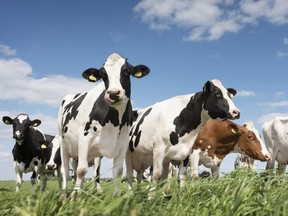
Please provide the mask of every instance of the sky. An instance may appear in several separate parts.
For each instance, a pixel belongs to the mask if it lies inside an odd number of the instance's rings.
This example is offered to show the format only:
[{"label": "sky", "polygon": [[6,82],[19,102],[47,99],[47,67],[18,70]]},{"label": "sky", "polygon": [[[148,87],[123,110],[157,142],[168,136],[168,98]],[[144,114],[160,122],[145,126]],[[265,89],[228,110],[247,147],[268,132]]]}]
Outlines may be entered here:
[{"label": "sky", "polygon": [[[131,65],[144,64],[150,68],[150,74],[142,79],[132,79],[132,102],[134,108],[142,108],[171,97],[201,91],[205,81],[219,78],[225,87],[235,88],[239,93],[232,99],[241,112],[241,118],[234,122],[241,124],[247,120],[253,121],[260,134],[262,124],[278,116],[288,116],[288,0],[156,0],[124,1],[110,0],[102,1],[86,0],[82,1],[70,0],[52,1],[34,0],[23,1],[17,0],[2,0],[0,6],[0,117],[7,115],[14,118],[20,113],[27,113],[31,119],[39,119],[43,122],[39,127],[43,132],[54,135],[58,134],[57,123],[57,113],[63,97],[67,94],[83,92],[94,87],[95,83],[89,83],[80,76],[85,69],[92,67],[100,68],[111,53],[117,53],[127,59]],[[14,144],[11,127],[0,121],[0,180],[15,180],[15,175],[13,166],[12,149]],[[233,165],[236,154],[232,154],[222,162],[220,172],[228,172],[234,169]],[[101,169],[102,177],[112,177],[112,161],[104,158]],[[257,162],[257,167],[260,171],[266,164],[262,162]],[[30,179],[30,174],[25,174],[24,180]]]}]

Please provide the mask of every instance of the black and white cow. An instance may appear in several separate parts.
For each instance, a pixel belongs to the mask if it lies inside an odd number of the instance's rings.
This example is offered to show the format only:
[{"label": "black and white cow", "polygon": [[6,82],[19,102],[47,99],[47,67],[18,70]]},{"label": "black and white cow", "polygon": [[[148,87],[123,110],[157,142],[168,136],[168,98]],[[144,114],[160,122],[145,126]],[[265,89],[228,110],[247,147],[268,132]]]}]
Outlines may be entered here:
[{"label": "black and white cow", "polygon": [[[88,168],[88,162],[94,160],[94,158],[103,156],[109,158],[113,158],[113,178],[120,178],[122,174],[124,158],[128,147],[129,137],[129,131],[132,124],[133,118],[132,108],[130,98],[131,92],[130,75],[140,78],[148,74],[150,70],[146,65],[131,66],[126,59],[115,53],[109,56],[103,66],[99,69],[90,68],[83,72],[82,76],[89,81],[94,82],[101,79],[104,80],[89,91],[79,94],[73,96],[69,95],[65,97],[59,110],[58,123],[60,138],[60,142],[62,165],[61,169],[63,176],[63,190],[66,190],[66,184],[69,171],[69,159],[78,160],[77,175],[74,191],[80,191],[82,187],[84,178]],[[114,193],[116,193],[118,188],[116,183]]]},{"label": "black and white cow", "polygon": [[205,83],[203,91],[193,94],[178,96],[157,103],[147,108],[136,111],[138,115],[130,131],[130,137],[129,148],[126,157],[127,175],[130,188],[132,184],[131,177],[134,168],[138,173],[152,165],[154,169],[152,179],[154,181],[158,181],[162,174],[162,178],[167,179],[169,163],[174,160],[177,161],[182,161],[191,153],[192,147],[199,131],[208,119],[230,119],[239,118],[240,112],[231,100],[232,95],[236,95],[236,90],[230,88],[226,89],[219,80],[212,80]]},{"label": "black and white cow", "polygon": [[[22,179],[23,173],[33,172],[31,179],[32,188],[35,183],[35,173],[36,175],[36,179],[39,174],[40,176],[41,186],[41,190],[44,191],[46,186],[47,180],[46,174],[52,173],[45,169],[47,161],[50,159],[54,136],[44,134],[36,127],[40,125],[41,121],[37,119],[33,120],[30,120],[28,114],[20,114],[15,118],[13,119],[8,116],[4,116],[2,119],[5,124],[13,126],[13,137],[16,142],[12,151],[14,162],[14,167],[16,175],[16,192],[19,191],[22,183]],[[59,169],[58,177],[59,183],[60,187],[61,178],[60,171]]]}]

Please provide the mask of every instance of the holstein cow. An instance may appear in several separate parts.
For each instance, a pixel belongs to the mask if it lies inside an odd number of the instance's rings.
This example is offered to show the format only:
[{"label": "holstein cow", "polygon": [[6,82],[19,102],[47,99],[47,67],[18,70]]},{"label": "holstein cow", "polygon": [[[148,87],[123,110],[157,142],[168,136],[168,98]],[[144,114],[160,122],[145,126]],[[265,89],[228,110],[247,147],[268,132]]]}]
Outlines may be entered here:
[{"label": "holstein cow", "polygon": [[[88,162],[94,160],[94,158],[104,156],[108,158],[113,158],[113,178],[121,178],[123,167],[123,163],[128,146],[129,138],[129,130],[133,121],[133,113],[130,99],[131,91],[130,76],[141,78],[148,74],[150,70],[146,65],[131,66],[126,59],[115,53],[109,56],[103,66],[99,69],[90,68],[83,72],[82,76],[89,81],[94,82],[101,79],[104,80],[91,90],[74,96],[65,97],[59,110],[58,123],[60,138],[61,157],[62,161],[63,187],[65,191],[69,170],[69,161],[70,157],[78,161],[77,173],[77,179],[75,184],[74,191],[80,191],[82,187],[84,178],[88,168]],[[114,193],[116,193],[118,188],[116,183]]]},{"label": "holstein cow", "polygon": [[236,94],[236,90],[230,88],[226,89],[219,80],[212,80],[205,83],[203,91],[192,94],[174,97],[155,104],[147,108],[143,109],[137,111],[138,116],[130,132],[130,136],[129,149],[126,156],[127,176],[130,188],[132,184],[132,174],[134,169],[138,172],[143,171],[153,164],[153,172],[152,181],[158,181],[162,175],[163,179],[167,178],[169,164],[172,160],[183,161],[191,152],[193,144],[200,129],[205,123],[210,118],[216,119],[239,118],[240,112],[233,103],[230,97]]},{"label": "holstein cow", "polygon": [[[222,160],[230,153],[240,153],[251,158],[263,161],[267,161],[271,157],[264,144],[260,137],[260,134],[254,126],[253,121],[245,122],[242,126],[228,120],[220,121],[210,120],[206,122],[206,123],[200,131],[196,139],[192,149],[192,153],[190,157],[191,175],[194,176],[198,176],[198,166],[202,164],[207,168],[211,168],[212,176],[218,178],[219,176],[219,170]],[[183,177],[180,171],[180,182]]]},{"label": "holstein cow", "polygon": [[287,165],[288,159],[288,117],[278,117],[268,122],[264,123],[262,127],[263,130],[263,134],[266,146],[268,150],[271,154],[272,155],[272,159],[271,160],[267,162],[266,169],[273,169],[275,164],[276,160],[278,164],[278,169],[279,173],[284,173]]},{"label": "holstein cow", "polygon": [[248,156],[244,155],[238,153],[238,154],[234,162],[234,167],[235,169],[240,168],[246,168],[250,170],[255,171],[256,169],[256,167],[255,160]]},{"label": "holstein cow", "polygon": [[[52,173],[45,169],[45,165],[50,158],[51,155],[53,136],[44,134],[36,127],[40,125],[41,121],[37,119],[33,120],[30,120],[28,114],[20,114],[15,118],[13,119],[8,116],[4,116],[2,119],[5,124],[9,125],[13,125],[13,137],[16,142],[12,151],[14,162],[14,167],[16,175],[16,192],[19,191],[22,183],[22,179],[23,173],[33,172],[31,179],[32,187],[35,183],[35,178],[40,175],[41,186],[41,190],[44,191],[46,186],[47,178],[46,173]],[[59,185],[61,180],[60,169],[58,174]]]}]

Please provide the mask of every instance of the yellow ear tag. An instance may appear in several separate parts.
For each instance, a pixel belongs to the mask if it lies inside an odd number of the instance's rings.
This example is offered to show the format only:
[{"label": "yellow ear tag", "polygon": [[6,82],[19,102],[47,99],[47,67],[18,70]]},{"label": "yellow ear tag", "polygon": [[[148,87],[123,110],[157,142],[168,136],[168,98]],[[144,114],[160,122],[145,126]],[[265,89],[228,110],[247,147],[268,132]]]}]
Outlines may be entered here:
[{"label": "yellow ear tag", "polygon": [[9,124],[9,120],[7,120],[6,119],[5,124]]},{"label": "yellow ear tag", "polygon": [[45,144],[42,144],[41,147],[41,149],[46,149],[47,148]]},{"label": "yellow ear tag", "polygon": [[235,134],[236,134],[236,130],[233,128],[231,128],[231,132]]},{"label": "yellow ear tag", "polygon": [[141,77],[142,76],[142,72],[140,71],[138,72],[137,72],[133,75],[136,77]]},{"label": "yellow ear tag", "polygon": [[33,127],[37,127],[38,125],[39,124],[35,123],[31,126]]},{"label": "yellow ear tag", "polygon": [[97,79],[92,73],[89,77],[89,80],[94,81],[98,80]]}]

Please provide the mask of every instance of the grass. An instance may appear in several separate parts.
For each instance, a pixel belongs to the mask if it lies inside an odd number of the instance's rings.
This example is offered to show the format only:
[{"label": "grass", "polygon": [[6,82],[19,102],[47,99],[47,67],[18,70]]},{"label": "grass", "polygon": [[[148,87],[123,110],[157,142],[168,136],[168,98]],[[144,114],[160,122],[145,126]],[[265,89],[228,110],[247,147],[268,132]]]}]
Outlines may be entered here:
[{"label": "grass", "polygon": [[[38,187],[33,193],[29,182],[24,182],[20,192],[15,193],[15,181],[10,181],[0,182],[0,215],[25,215],[30,216],[59,215],[100,215],[135,216],[139,215],[143,216],[148,215],[182,216],[193,215],[218,215],[216,216],[231,215],[260,215],[288,215],[288,183],[286,175],[278,175],[274,171],[268,174],[247,172],[246,170],[237,170],[223,176],[217,180],[211,178],[191,180],[182,188],[180,189],[176,178],[172,178],[161,187],[158,185],[153,198],[147,199],[148,190],[153,186],[152,183],[134,184],[132,192],[128,192],[126,183],[121,184],[120,194],[114,197],[112,195],[114,187],[114,182],[108,181],[102,181],[102,187],[104,191],[101,195],[94,192],[94,183],[85,182],[85,187],[81,195],[68,199],[64,202],[59,201],[61,193],[57,190],[57,181],[49,181],[46,192],[41,193]],[[70,183],[68,193],[72,191],[73,185]]]}]

